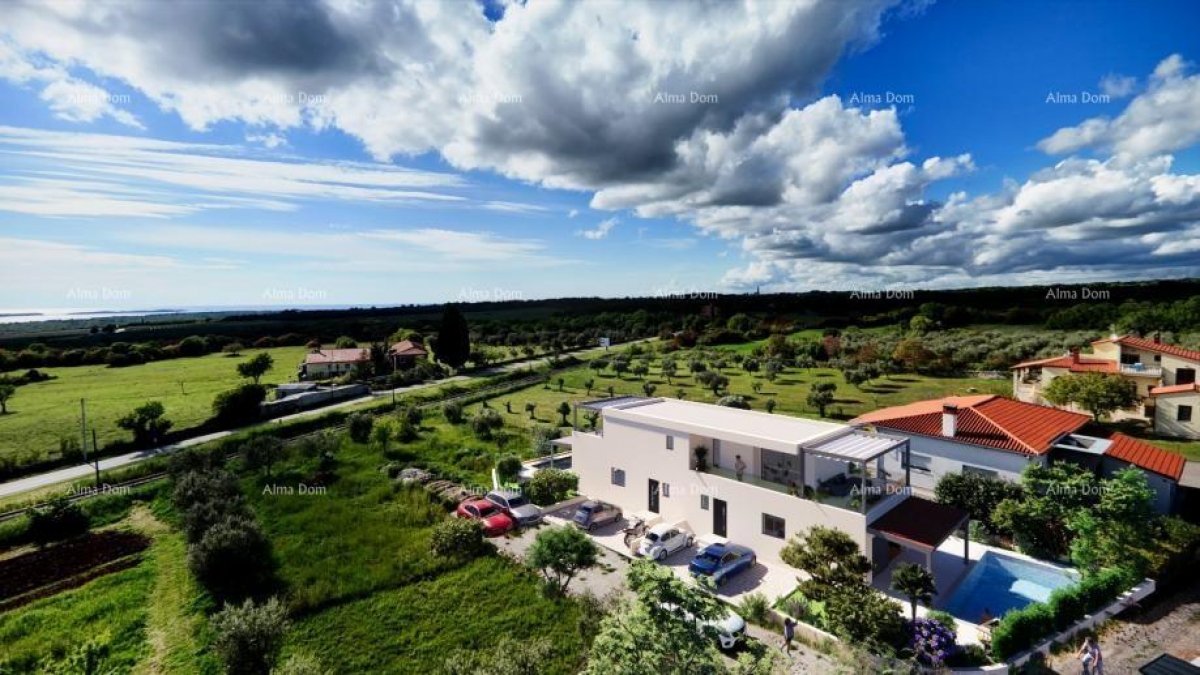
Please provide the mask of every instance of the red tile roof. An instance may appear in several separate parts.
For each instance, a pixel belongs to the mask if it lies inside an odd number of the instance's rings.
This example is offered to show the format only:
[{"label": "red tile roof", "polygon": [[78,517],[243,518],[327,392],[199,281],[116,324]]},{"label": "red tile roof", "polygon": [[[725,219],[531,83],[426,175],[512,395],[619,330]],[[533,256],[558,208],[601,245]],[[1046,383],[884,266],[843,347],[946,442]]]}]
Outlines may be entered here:
[{"label": "red tile roof", "polygon": [[1076,358],[1071,355],[1028,361],[1016,364],[1011,369],[1034,367],[1048,367],[1067,368],[1072,372],[1093,372],[1118,373],[1118,367],[1115,361],[1091,358],[1080,356]]},{"label": "red tile roof", "polygon": [[1104,454],[1167,477],[1177,482],[1183,473],[1186,461],[1182,456],[1118,432],[1111,435],[1110,439],[1113,443]]},{"label": "red tile roof", "polygon": [[425,356],[427,353],[423,346],[410,340],[403,340],[393,345],[389,350],[389,354],[397,356]]},{"label": "red tile roof", "polygon": [[1168,344],[1148,339],[1127,335],[1095,341],[1093,344],[1114,342],[1119,344],[1155,352],[1171,355],[1190,360],[1200,362],[1200,351],[1191,350],[1175,345]]},{"label": "red tile roof", "polygon": [[1042,455],[1049,451],[1055,441],[1064,435],[1078,430],[1090,421],[1090,416],[991,395],[926,400],[903,406],[882,409],[857,417],[854,422],[871,424],[893,430],[941,438],[943,406],[949,404],[958,406],[956,430],[954,440],[1029,455]]},{"label": "red tile roof", "polygon": [[959,528],[968,517],[967,512],[950,505],[910,496],[869,525],[869,529],[916,545],[924,549],[934,549]]},{"label": "red tile roof", "polygon": [[1149,390],[1149,394],[1152,396],[1167,395],[1181,393],[1190,393],[1200,391],[1200,383],[1193,383],[1189,384],[1181,384],[1175,385],[1154,387]]},{"label": "red tile roof", "polygon": [[305,360],[305,364],[323,364],[346,363],[354,363],[369,360],[369,351],[364,348],[353,348],[349,349],[341,349],[321,350],[307,354]]}]

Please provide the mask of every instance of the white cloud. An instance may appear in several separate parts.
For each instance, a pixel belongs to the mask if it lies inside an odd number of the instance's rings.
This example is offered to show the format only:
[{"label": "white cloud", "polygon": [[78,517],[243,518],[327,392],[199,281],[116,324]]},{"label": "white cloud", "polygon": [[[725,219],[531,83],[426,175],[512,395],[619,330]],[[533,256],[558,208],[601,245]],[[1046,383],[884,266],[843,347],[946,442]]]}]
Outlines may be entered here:
[{"label": "white cloud", "polygon": [[1115,74],[1109,74],[1100,80],[1100,88],[1102,93],[1113,98],[1123,98],[1127,97],[1133,93],[1137,84],[1136,78],[1129,76],[1123,76]]},{"label": "white cloud", "polygon": [[595,229],[587,230],[578,230],[576,234],[590,240],[599,240],[607,238],[610,231],[620,223],[619,218],[611,217],[599,223]]},{"label": "white cloud", "polygon": [[1200,141],[1200,95],[1200,75],[1188,75],[1189,65],[1177,54],[1164,59],[1153,71],[1147,91],[1134,98],[1118,118],[1091,118],[1075,126],[1063,128],[1038,143],[1038,148],[1050,154],[1066,154],[1090,148],[1140,157],[1148,157],[1187,148]]}]

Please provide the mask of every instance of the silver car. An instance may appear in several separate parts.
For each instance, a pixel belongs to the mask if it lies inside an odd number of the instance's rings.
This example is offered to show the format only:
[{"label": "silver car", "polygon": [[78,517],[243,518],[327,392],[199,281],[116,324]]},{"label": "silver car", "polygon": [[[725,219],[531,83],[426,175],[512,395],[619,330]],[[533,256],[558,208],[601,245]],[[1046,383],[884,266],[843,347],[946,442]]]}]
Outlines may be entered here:
[{"label": "silver car", "polygon": [[538,524],[543,520],[544,514],[541,508],[529,502],[527,498],[518,491],[510,490],[500,490],[490,492],[485,496],[486,500],[494,504],[511,517],[520,528]]}]

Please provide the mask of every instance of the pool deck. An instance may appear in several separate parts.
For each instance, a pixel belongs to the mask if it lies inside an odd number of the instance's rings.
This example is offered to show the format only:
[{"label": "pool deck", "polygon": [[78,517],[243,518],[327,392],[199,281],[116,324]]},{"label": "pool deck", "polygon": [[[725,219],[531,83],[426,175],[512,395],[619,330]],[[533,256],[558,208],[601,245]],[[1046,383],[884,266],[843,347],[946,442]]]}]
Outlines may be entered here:
[{"label": "pool deck", "polygon": [[[994,552],[998,555],[1053,567],[1061,566],[1013,551],[995,547],[972,541],[969,548],[969,564],[964,564],[962,555],[964,543],[962,539],[951,536],[936,549],[933,556],[933,571],[938,594],[934,597],[933,608],[941,610],[954,594],[960,584],[977,562],[988,552]],[[890,589],[891,577],[896,566],[901,563],[925,564],[924,555],[905,548],[886,568],[873,578],[872,587],[902,605],[907,616],[910,610],[909,601]],[[956,618],[958,639],[960,643],[980,643],[980,626]],[[917,616],[923,616],[928,612],[924,606],[918,606]]]}]

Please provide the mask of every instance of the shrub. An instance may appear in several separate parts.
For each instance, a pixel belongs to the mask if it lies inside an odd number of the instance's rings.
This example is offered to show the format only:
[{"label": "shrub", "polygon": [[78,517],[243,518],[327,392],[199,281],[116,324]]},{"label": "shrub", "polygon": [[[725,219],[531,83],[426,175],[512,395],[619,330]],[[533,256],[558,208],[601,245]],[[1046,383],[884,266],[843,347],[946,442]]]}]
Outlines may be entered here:
[{"label": "shrub", "polygon": [[370,439],[371,432],[374,425],[374,418],[368,414],[362,413],[356,413],[347,418],[347,427],[350,438],[357,443],[367,443]]},{"label": "shrub", "polygon": [[433,527],[431,538],[431,552],[437,556],[460,559],[470,559],[481,555],[485,549],[485,542],[482,525],[478,520],[458,518],[449,518],[438,523]]},{"label": "shrub", "polygon": [[940,667],[955,653],[957,636],[954,631],[938,621],[926,618],[918,618],[909,623],[909,639],[908,646],[914,653],[919,662],[927,666]]},{"label": "shrub", "polygon": [[534,474],[527,487],[527,495],[533,503],[543,506],[553,504],[566,499],[570,494],[578,488],[578,475],[567,471],[558,469],[543,469]]},{"label": "shrub", "polygon": [[937,621],[943,625],[953,629],[957,625],[954,617],[947,612],[940,610],[928,610],[926,613],[926,618]]},{"label": "shrub", "polygon": [[256,522],[244,516],[229,516],[212,526],[188,551],[189,565],[197,578],[218,600],[243,599],[262,591],[270,578],[270,553],[268,541]]},{"label": "shrub", "polygon": [[28,538],[39,545],[43,545],[82,534],[88,530],[90,522],[78,504],[72,503],[64,497],[58,497],[50,502],[48,506],[30,510],[28,517],[28,528],[26,534]]},{"label": "shrub", "polygon": [[510,483],[516,481],[519,476],[522,466],[521,460],[515,455],[506,455],[498,461],[496,467],[499,480],[503,483]]},{"label": "shrub", "polygon": [[260,404],[266,399],[266,388],[262,385],[251,383],[247,383],[221,393],[214,399],[213,406],[214,417],[218,424],[225,426],[236,426],[253,421],[259,417],[260,411]]},{"label": "shrub", "polygon": [[992,653],[999,659],[1006,659],[1034,645],[1038,640],[1054,631],[1055,621],[1050,607],[1046,603],[1035,602],[1023,608],[1009,611],[992,632]]},{"label": "shrub", "polygon": [[294,653],[279,667],[271,671],[273,675],[333,675],[333,672],[323,667],[319,660],[308,654],[298,653]]},{"label": "shrub", "polygon": [[442,405],[442,411],[443,415],[447,421],[452,424],[461,424],[464,420],[464,409],[462,403],[457,401],[448,401]]},{"label": "shrub", "polygon": [[760,625],[767,625],[770,615],[770,609],[767,597],[758,591],[745,595],[738,605],[739,612],[749,622]]},{"label": "shrub", "polygon": [[742,396],[736,395],[728,395],[721,398],[717,401],[717,405],[746,410],[750,410],[750,405]]},{"label": "shrub", "polygon": [[473,433],[480,439],[485,440],[489,440],[492,438],[494,431],[500,429],[503,425],[503,420],[497,412],[489,408],[484,408],[472,417],[470,425]]},{"label": "shrub", "polygon": [[273,598],[259,606],[248,600],[240,606],[227,605],[211,619],[216,636],[215,648],[230,675],[269,675],[279,655],[288,625],[285,608],[277,599]]}]

